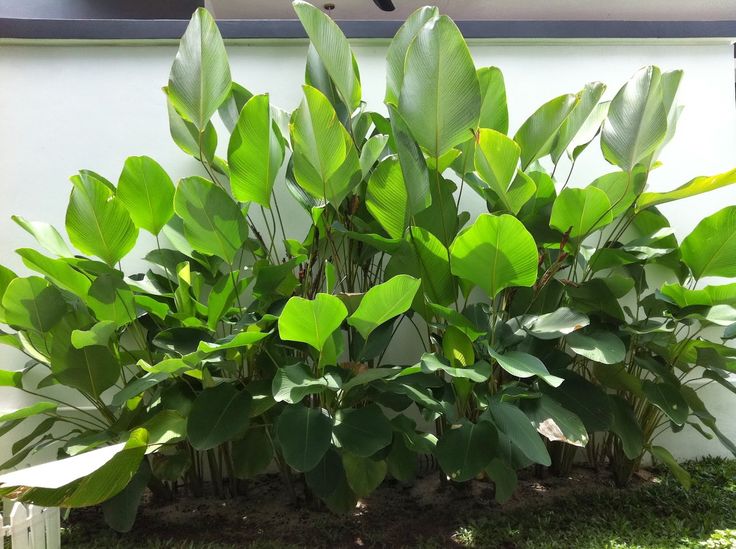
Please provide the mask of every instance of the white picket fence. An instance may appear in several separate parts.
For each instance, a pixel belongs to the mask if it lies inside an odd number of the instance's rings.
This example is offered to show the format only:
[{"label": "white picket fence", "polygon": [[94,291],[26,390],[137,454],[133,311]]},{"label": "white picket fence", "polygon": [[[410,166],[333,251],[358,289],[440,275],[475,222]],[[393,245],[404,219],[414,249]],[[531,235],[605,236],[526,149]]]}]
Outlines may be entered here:
[{"label": "white picket fence", "polygon": [[60,514],[58,508],[47,508],[15,502],[5,506],[6,515],[0,514],[0,530],[2,534],[1,539],[10,538],[12,549],[60,549]]}]

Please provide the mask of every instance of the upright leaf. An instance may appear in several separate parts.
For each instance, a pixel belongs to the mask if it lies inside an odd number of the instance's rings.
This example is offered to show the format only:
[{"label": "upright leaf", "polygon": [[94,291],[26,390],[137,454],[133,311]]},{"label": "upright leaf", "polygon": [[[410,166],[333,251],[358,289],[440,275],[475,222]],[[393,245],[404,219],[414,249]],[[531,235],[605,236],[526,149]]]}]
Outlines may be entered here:
[{"label": "upright leaf", "polygon": [[671,191],[656,193],[651,192],[643,193],[637,202],[637,210],[641,210],[664,203],[691,197],[736,183],[736,169],[734,169],[723,173],[711,176],[702,176],[696,177],[679,187]]},{"label": "upright leaf", "polygon": [[281,339],[306,343],[320,352],[332,334],[342,323],[347,316],[348,312],[342,301],[336,297],[328,294],[318,293],[313,301],[295,296],[289,299],[281,313],[278,322],[279,335]]},{"label": "upright leaf", "polygon": [[515,135],[514,140],[521,148],[521,165],[524,170],[534,161],[548,155],[551,151],[561,127],[576,105],[578,101],[575,95],[567,94],[558,97],[544,104],[524,122]]},{"label": "upright leaf", "polygon": [[146,156],[128,157],[125,162],[123,170],[120,176],[117,192],[117,196],[126,208],[132,220],[138,228],[142,228],[156,236],[171,218],[174,212],[173,204],[175,189],[172,181],[164,169],[152,158]]},{"label": "upright leaf", "polygon": [[19,216],[11,216],[12,220],[33,236],[40,245],[48,251],[60,257],[72,257],[73,255],[57,230],[51,225],[41,222],[29,221]]},{"label": "upright leaf", "polygon": [[477,70],[477,75],[479,82],[481,94],[481,104],[479,122],[479,128],[486,128],[494,130],[504,134],[508,133],[508,110],[505,83],[503,75],[500,69],[496,67],[485,67]]},{"label": "upright leaf", "polygon": [[494,216],[489,214],[481,214],[473,225],[459,234],[450,248],[452,273],[476,284],[492,298],[505,288],[516,286],[532,286],[537,278],[537,267],[538,257],[536,245],[533,238],[520,221],[509,215]]},{"label": "upright leaf", "polygon": [[231,136],[228,148],[228,163],[230,170],[230,179],[233,196],[241,202],[255,202],[270,208],[270,198],[275,179],[284,159],[284,147],[273,122],[268,95],[258,95],[251,98],[244,106]]},{"label": "upright leaf", "polygon": [[181,180],[176,191],[174,205],[176,213],[182,218],[186,237],[193,248],[201,253],[217,256],[232,264],[235,257],[246,239],[248,231],[246,221],[239,207],[226,192],[204,178],[193,176]]},{"label": "upright leaf", "polygon": [[188,119],[201,133],[205,130],[211,117],[228,96],[231,84],[230,69],[223,41],[215,21],[211,14],[204,8],[198,8],[193,15],[181,40],[178,52],[171,69],[168,86],[168,95],[174,107]]},{"label": "upright leaf", "polygon": [[391,156],[381,161],[372,173],[366,188],[366,208],[391,238],[401,239],[407,226],[409,216],[407,191],[402,174],[400,163],[396,156]]},{"label": "upright leaf", "polygon": [[318,8],[307,2],[295,0],[292,5],[309,38],[312,46],[317,52],[327,72],[334,83],[344,102],[351,111],[358,107],[360,103],[361,93],[359,76],[350,46],[345,36],[335,22]]},{"label": "upright leaf", "polygon": [[[595,117],[599,112],[598,108],[598,103],[606,88],[605,84],[598,82],[592,82],[587,84],[577,95],[578,100],[575,106],[561,126],[556,140],[551,153],[553,162],[557,163],[561,157],[568,149],[580,130],[583,128],[591,117]],[[597,119],[599,126],[603,119]]]},{"label": "upright leaf", "polygon": [[401,116],[393,105],[388,105],[391,128],[396,146],[396,150],[401,168],[407,195],[409,215],[413,215],[429,207],[432,200],[429,184],[429,174],[425,158],[418,144],[413,138],[409,129]]},{"label": "upright leaf", "polygon": [[246,432],[249,422],[249,415],[252,399],[251,395],[245,390],[239,391],[230,383],[224,382],[214,387],[206,389],[200,393],[194,401],[187,421],[187,436],[193,447],[199,450],[205,450],[213,448]]},{"label": "upright leaf", "polygon": [[402,25],[392,40],[387,51],[386,86],[385,103],[398,106],[404,75],[407,50],[417,34],[429,20],[438,18],[439,12],[436,7],[424,6],[413,12]]},{"label": "upright leaf", "polygon": [[114,265],[132,249],[137,239],[138,231],[125,207],[103,180],[91,172],[80,172],[80,174],[71,178],[74,187],[71,194],[66,214],[66,228],[73,245],[85,254],[95,255],[110,265]]},{"label": "upright leaf", "polygon": [[665,137],[667,130],[667,113],[664,107],[660,71],[657,67],[651,66],[641,69],[621,88],[610,104],[607,118],[603,126],[601,136],[601,148],[606,159],[626,171],[632,171],[636,164],[656,150]]},{"label": "upright leaf", "polygon": [[407,311],[410,307],[415,295],[421,284],[420,280],[407,275],[397,275],[386,282],[375,286],[368,290],[361,300],[360,304],[357,309],[348,319],[348,323],[356,328],[365,340],[377,327],[391,319]]},{"label": "upright leaf", "polygon": [[433,158],[438,158],[454,146],[467,140],[478,124],[481,100],[479,84],[472,58],[462,35],[452,20],[444,15],[428,21],[417,34],[407,51],[404,67],[405,71],[399,99],[399,111],[418,143],[427,150]]},{"label": "upright leaf", "polygon": [[552,209],[549,225],[562,233],[568,233],[571,239],[580,239],[612,222],[611,204],[605,192],[595,187],[587,187],[582,189],[574,188],[567,188],[562,191],[555,200]]}]

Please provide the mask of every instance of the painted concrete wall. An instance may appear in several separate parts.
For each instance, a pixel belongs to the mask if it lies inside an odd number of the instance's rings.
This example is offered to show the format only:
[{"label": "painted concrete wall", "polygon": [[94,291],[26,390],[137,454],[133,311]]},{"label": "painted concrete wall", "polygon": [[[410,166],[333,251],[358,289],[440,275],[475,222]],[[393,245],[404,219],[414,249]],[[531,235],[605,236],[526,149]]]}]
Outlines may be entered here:
[{"label": "painted concrete wall", "polygon": [[[31,238],[9,219],[11,214],[47,221],[62,229],[70,185],[67,178],[81,168],[92,169],[116,181],[126,156],[146,154],[155,158],[176,178],[198,172],[195,162],[179,151],[169,137],[164,97],[160,89],[165,84],[176,47],[172,45],[40,45],[24,44],[0,44],[0,262],[22,273],[26,271],[13,249],[35,245]],[[664,165],[651,175],[651,186],[658,191],[673,188],[697,175],[717,173],[736,166],[736,116],[732,46],[725,42],[688,42],[506,43],[475,41],[470,46],[478,66],[497,65],[504,71],[508,91],[512,132],[543,102],[562,93],[576,92],[588,81],[599,80],[609,84],[608,98],[642,65],[657,64],[664,70],[685,69],[679,100],[685,107],[676,137],[661,157]],[[233,78],[256,93],[271,92],[272,103],[291,111],[299,102],[307,44],[301,42],[231,44],[229,48]],[[364,41],[353,44],[361,67],[364,97],[371,109],[382,110],[386,41]],[[674,224],[678,238],[687,234],[700,218],[736,201],[736,189],[723,189],[705,196],[662,208]],[[681,458],[725,453],[719,444],[688,433],[662,439]],[[583,154],[570,182],[582,186],[611,169],[596,149]],[[736,421],[733,405],[721,387],[707,387],[724,432],[736,438]],[[291,234],[298,239],[307,221],[302,209],[283,198],[280,203]],[[0,410],[13,409],[29,401],[25,395],[8,389],[0,390]],[[22,368],[24,357],[10,349],[0,347],[0,369]],[[122,263],[127,272],[144,265],[135,251]],[[416,355],[408,344],[390,359],[411,361]],[[468,199],[465,205],[474,215],[482,210],[482,203]],[[0,441],[0,460],[10,452],[8,437]],[[144,251],[150,243],[142,233],[138,247]]]}]

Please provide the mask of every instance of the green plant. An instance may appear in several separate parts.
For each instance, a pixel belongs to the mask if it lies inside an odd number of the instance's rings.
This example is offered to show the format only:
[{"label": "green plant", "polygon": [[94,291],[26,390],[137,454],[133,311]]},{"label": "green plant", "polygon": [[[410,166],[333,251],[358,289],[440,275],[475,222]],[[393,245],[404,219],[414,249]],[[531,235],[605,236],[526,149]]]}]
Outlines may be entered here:
[{"label": "green plant", "polygon": [[[0,372],[0,383],[35,395],[58,383],[86,398],[94,410],[59,408],[67,403],[52,398],[0,417],[4,434],[29,417],[46,417],[32,432],[14,443],[15,456],[0,469],[10,468],[40,448],[53,444],[69,466],[49,480],[45,466],[0,476],[1,492],[23,500],[72,507],[103,503],[114,528],[129,530],[145,486],[166,498],[181,481],[197,495],[209,477],[218,496],[237,494],[245,481],[275,463],[291,489],[296,473],[332,511],[348,510],[387,476],[409,481],[415,474],[417,454],[434,454],[446,475],[458,482],[485,475],[494,481],[500,501],[514,492],[516,470],[535,464],[563,469],[571,456],[556,443],[585,447],[596,464],[607,456],[622,483],[647,451],[666,462],[685,484],[688,478],[667,451],[651,442],[666,420],[678,428],[688,423],[727,442],[689,382],[696,367],[709,379],[724,383],[736,353],[702,333],[709,326],[726,326],[724,339],[734,335],[733,284],[694,289],[703,276],[735,276],[732,206],[704,220],[679,246],[657,205],[736,182],[736,171],[698,178],[669,193],[646,193],[646,182],[659,150],[673,136],[678,110],[673,99],[682,73],[643,68],[608,102],[600,102],[606,86],[596,82],[545,103],[509,138],[504,78],[496,67],[476,69],[458,27],[434,8],[421,8],[408,19],[388,48],[386,116],[365,109],[356,58],[336,24],[312,5],[296,0],[294,7],[310,38],[303,101],[291,115],[231,80],[225,48],[213,18],[202,8],[195,13],[182,41],[165,90],[172,138],[180,148],[200,161],[204,173],[174,182],[151,157],[129,157],[116,185],[88,169],[73,177],[65,228],[76,255],[51,225],[15,218],[52,256],[29,249],[17,250],[27,267],[43,276],[20,277],[0,269],[1,321],[14,330],[1,338],[31,359],[22,372]],[[581,188],[567,187],[576,161],[599,134],[604,157],[618,169]],[[385,365],[384,356],[402,322],[413,325],[422,354],[415,364]],[[286,188],[310,221],[306,236],[287,234],[274,187]],[[140,229],[155,235],[157,247],[145,256],[152,270],[126,277],[119,262],[134,248]],[[465,186],[487,204],[488,212],[474,220],[458,206]],[[216,156],[215,111],[230,133],[226,159]],[[652,266],[666,269],[673,282],[651,290],[646,275]],[[29,387],[28,371],[45,371],[40,387]],[[565,162],[571,166],[561,186],[554,177]],[[72,428],[60,436],[50,430],[57,422]]]}]

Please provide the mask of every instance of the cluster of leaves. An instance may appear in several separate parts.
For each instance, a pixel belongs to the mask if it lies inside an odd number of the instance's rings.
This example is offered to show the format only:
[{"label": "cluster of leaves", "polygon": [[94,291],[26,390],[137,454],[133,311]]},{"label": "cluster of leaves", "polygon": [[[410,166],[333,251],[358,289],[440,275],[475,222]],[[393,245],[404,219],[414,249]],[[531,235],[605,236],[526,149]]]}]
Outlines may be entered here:
[{"label": "cluster of leaves", "polygon": [[[417,454],[432,454],[448,477],[459,483],[484,474],[495,482],[500,501],[513,493],[517,470],[534,464],[564,469],[574,451],[586,446],[591,460],[609,460],[623,483],[647,451],[671,466],[685,485],[690,481],[666,449],[651,442],[661,428],[689,425],[731,447],[697,393],[703,378],[731,387],[725,378],[736,369],[736,352],[725,343],[736,333],[736,283],[695,288],[705,276],[736,277],[736,207],[728,207],[705,219],[679,244],[658,205],[736,182],[736,171],[697,178],[668,193],[645,191],[660,148],[673,136],[679,110],[674,99],[682,73],[644,67],[608,101],[601,101],[606,86],[596,82],[545,103],[509,138],[505,84],[497,67],[476,69],[463,37],[451,19],[425,7],[410,16],[388,48],[385,115],[365,109],[357,63],[340,27],[314,6],[297,0],[293,7],[310,38],[302,103],[290,115],[232,81],[224,45],[212,16],[198,9],[183,37],[165,89],[172,137],[181,149],[201,162],[204,176],[185,177],[175,185],[161,166],[149,157],[129,157],[116,185],[90,170],[74,175],[65,226],[74,253],[51,225],[14,218],[51,256],[26,248],[17,252],[36,276],[22,277],[0,267],[1,321],[13,330],[0,336],[31,359],[23,372],[0,371],[0,384],[35,394],[59,384],[90,402],[81,408],[51,397],[0,417],[0,432],[7,433],[30,417],[44,416],[36,428],[13,444],[14,457],[0,468],[14,467],[32,452],[54,445],[62,461],[0,476],[1,492],[28,501],[71,507],[104,502],[114,527],[128,529],[144,486],[160,491],[184,479],[196,494],[206,473],[220,494],[236,492],[239,483],[276,463],[289,486],[296,471],[313,493],[335,511],[348,510],[389,476],[408,481],[416,474]],[[583,187],[568,187],[576,160],[599,135],[603,155],[615,169]],[[148,272],[125,276],[119,263],[134,248],[140,229],[157,237]],[[276,197],[291,196],[303,209],[310,226],[301,240],[288,236]],[[385,363],[386,351],[399,345],[425,349],[410,365]],[[460,200],[465,188],[489,210],[471,221]],[[230,134],[226,158],[217,157],[216,111]],[[560,165],[570,165],[564,184],[555,179]],[[409,329],[399,344],[393,338],[402,323]]]}]

